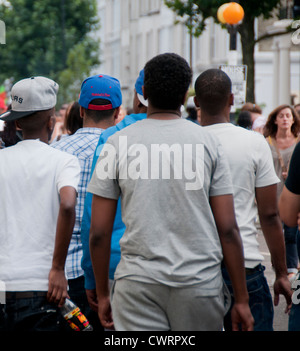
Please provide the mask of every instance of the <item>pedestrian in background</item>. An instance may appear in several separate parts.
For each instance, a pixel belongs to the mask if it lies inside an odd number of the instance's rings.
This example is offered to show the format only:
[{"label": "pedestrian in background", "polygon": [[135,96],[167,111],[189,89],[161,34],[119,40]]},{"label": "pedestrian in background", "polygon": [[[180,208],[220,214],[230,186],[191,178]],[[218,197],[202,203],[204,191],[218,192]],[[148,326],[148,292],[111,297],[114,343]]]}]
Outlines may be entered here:
[{"label": "pedestrian in background", "polygon": [[252,124],[252,130],[260,133],[263,134],[263,129],[265,125],[266,121],[266,117],[262,115],[262,109],[257,104],[249,102],[248,102],[242,107],[241,112],[246,111],[250,112],[251,116]]},{"label": "pedestrian in background", "polygon": [[[300,175],[300,143],[298,143],[295,148],[290,162],[290,166],[288,171],[288,175],[279,200],[279,207],[280,215],[282,219],[287,225],[294,228],[297,224],[300,229],[300,181],[299,183]],[[293,301],[292,307],[289,316],[289,320],[288,331],[300,331],[300,312],[299,289],[299,273],[296,278],[292,283],[292,286],[294,290]]]},{"label": "pedestrian in background", "polygon": [[252,124],[251,113],[248,111],[241,111],[239,114],[237,122],[237,125],[246,129],[251,130],[252,128]]},{"label": "pedestrian in background", "polygon": [[[98,311],[96,288],[95,279],[90,255],[89,240],[90,233],[91,213],[92,201],[93,193],[87,193],[85,200],[81,228],[81,236],[83,251],[82,266],[85,276],[85,286],[88,299],[90,306],[96,311]],[[146,115],[148,103],[143,96],[142,88],[144,84],[144,70],[141,70],[135,84],[133,104],[133,113],[124,117],[124,119],[116,125],[105,130],[101,135],[94,155],[93,162],[90,175],[92,175],[101,151],[104,145],[110,136],[134,123],[146,118]],[[119,199],[112,233],[110,259],[109,273],[110,285],[112,285],[116,268],[120,260],[121,255],[119,242],[125,231],[126,227],[122,219],[121,208],[121,200]]]},{"label": "pedestrian in background", "polygon": [[68,153],[77,157],[80,163],[81,169],[78,195],[76,209],[76,219],[67,258],[66,266],[69,288],[69,294],[71,298],[80,308],[95,330],[101,328],[97,314],[90,308],[85,291],[84,276],[84,272],[81,266],[82,254],[83,256],[81,237],[81,223],[83,212],[85,196],[91,170],[94,153],[99,139],[102,132],[109,127],[113,126],[118,116],[122,100],[120,84],[116,78],[105,75],[95,75],[84,80],[82,84],[79,101],[80,109],[80,114],[83,120],[83,127],[77,130],[74,134],[62,139],[59,141],[50,145],[54,148]]},{"label": "pedestrian in background", "polygon": [[67,132],[67,135],[73,135],[79,129],[83,127],[83,119],[80,114],[80,107],[79,102],[75,101],[71,103],[70,103],[68,107],[66,113],[65,122],[65,128]]},{"label": "pedestrian in background", "polygon": [[[250,307],[255,321],[254,331],[273,331],[273,308],[272,297],[264,273],[265,269],[262,265],[263,257],[260,252],[257,240],[257,230],[255,224],[257,209],[263,233],[272,257],[276,276],[274,287],[274,304],[278,305],[279,293],[284,295],[289,307],[291,303],[291,293],[290,284],[287,278],[286,269],[284,244],[280,219],[278,215],[276,191],[279,180],[275,173],[271,153],[265,138],[259,134],[234,125],[230,123],[230,112],[234,99],[231,81],[226,73],[218,69],[211,69],[202,73],[195,82],[196,97],[195,102],[201,109],[201,118],[204,129],[210,132],[213,137],[221,143],[224,148],[224,156],[228,159],[233,185],[233,192],[236,217],[243,243],[245,262],[242,267],[246,276]],[[225,266],[223,268],[223,277],[232,294],[233,292],[232,282]],[[225,330],[231,330],[231,316],[228,312],[224,322]],[[258,300],[260,308],[257,308]]]},{"label": "pedestrian in background", "polygon": [[[281,193],[286,179],[290,160],[295,147],[299,140],[298,136],[300,129],[300,119],[294,109],[288,105],[280,105],[273,110],[268,117],[268,119],[264,129],[264,134],[268,142],[271,149],[275,170],[280,181],[277,187],[277,199],[279,199]],[[288,274],[289,279],[293,279],[298,271],[298,265],[297,234],[297,226],[290,227],[283,223],[284,239],[285,237],[286,254]]]},{"label": "pedestrian in background", "polygon": [[299,117],[300,117],[300,102],[298,105],[297,103],[294,107],[295,111],[297,112]]}]

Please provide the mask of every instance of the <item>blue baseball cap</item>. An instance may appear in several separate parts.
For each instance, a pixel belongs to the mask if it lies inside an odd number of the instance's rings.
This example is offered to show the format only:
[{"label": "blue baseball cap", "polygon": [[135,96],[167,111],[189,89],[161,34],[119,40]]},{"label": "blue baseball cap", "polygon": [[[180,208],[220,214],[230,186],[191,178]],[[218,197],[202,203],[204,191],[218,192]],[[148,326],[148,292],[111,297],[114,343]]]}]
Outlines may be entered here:
[{"label": "blue baseball cap", "polygon": [[[109,110],[117,108],[122,105],[122,96],[120,84],[119,80],[113,77],[106,75],[96,75],[88,78],[84,80],[81,86],[81,90],[79,100],[78,102],[80,106],[90,110]],[[92,104],[92,101],[98,98],[108,100],[111,104],[103,105],[96,105]]]},{"label": "blue baseball cap", "polygon": [[137,93],[138,98],[143,105],[147,107],[148,105],[148,101],[144,99],[143,92],[142,88],[144,84],[144,69],[142,69],[139,74],[139,76],[136,81],[135,85],[135,89]]}]

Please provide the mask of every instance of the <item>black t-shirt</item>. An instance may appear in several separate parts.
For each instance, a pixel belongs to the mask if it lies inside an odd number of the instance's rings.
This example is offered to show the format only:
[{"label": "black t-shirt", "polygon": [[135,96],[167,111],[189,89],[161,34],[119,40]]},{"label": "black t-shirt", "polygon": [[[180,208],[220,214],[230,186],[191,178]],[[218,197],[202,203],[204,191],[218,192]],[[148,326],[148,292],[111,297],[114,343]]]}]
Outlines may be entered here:
[{"label": "black t-shirt", "polygon": [[286,188],[291,192],[295,194],[300,195],[300,143],[298,143],[295,148],[290,162],[288,176],[285,183]]}]

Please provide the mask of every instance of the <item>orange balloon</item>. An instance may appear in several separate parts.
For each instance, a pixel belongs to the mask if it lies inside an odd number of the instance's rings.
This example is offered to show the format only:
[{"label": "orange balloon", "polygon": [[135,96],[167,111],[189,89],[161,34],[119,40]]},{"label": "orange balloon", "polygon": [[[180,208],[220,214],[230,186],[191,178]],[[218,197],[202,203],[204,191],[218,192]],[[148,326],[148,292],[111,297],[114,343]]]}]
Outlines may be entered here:
[{"label": "orange balloon", "polygon": [[241,5],[235,2],[231,2],[224,10],[223,15],[224,19],[228,24],[232,25],[236,24],[241,21],[244,17],[244,11]]}]

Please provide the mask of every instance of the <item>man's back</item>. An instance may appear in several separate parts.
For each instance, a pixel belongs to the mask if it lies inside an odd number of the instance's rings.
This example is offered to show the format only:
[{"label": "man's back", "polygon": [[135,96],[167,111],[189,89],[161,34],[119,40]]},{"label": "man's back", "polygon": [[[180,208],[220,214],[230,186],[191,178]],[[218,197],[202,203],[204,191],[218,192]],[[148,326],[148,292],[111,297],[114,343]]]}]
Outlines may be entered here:
[{"label": "man's back", "polygon": [[[214,279],[219,278],[219,268],[222,257],[218,236],[209,202],[210,196],[232,193],[231,182],[228,167],[223,162],[222,151],[218,144],[202,128],[182,119],[168,120],[148,119],[138,122],[113,135],[104,146],[89,187],[96,195],[118,198],[120,191],[122,195],[122,214],[126,229],[125,233],[120,242],[122,253],[121,261],[116,271],[115,279],[131,274],[137,279],[150,279],[173,286],[181,286],[202,283],[206,287],[214,288],[218,285]],[[105,164],[105,150],[112,147],[117,151],[120,162],[117,170],[119,187],[112,179],[110,185],[97,178]]]},{"label": "man's back", "polygon": [[258,249],[258,243],[256,239],[257,230],[255,224],[255,219],[257,215],[257,210],[255,202],[255,189],[277,183],[278,179],[274,171],[272,157],[267,143],[261,134],[247,130],[243,128],[235,126],[230,123],[219,123],[204,127],[213,135],[217,136],[224,148],[224,151],[228,159],[233,183],[235,211],[237,220],[243,240],[245,254],[246,266],[254,266],[260,262],[263,258]]},{"label": "man's back", "polygon": [[0,220],[1,224],[0,233],[1,240],[0,253],[0,279],[6,282],[6,289],[10,291],[35,290],[48,290],[48,274],[51,266],[56,230],[56,225],[59,208],[59,192],[62,187],[69,186],[77,188],[79,173],[79,165],[75,157],[60,152],[37,140],[25,140],[12,147],[0,151],[0,180],[1,184],[0,191]]}]

